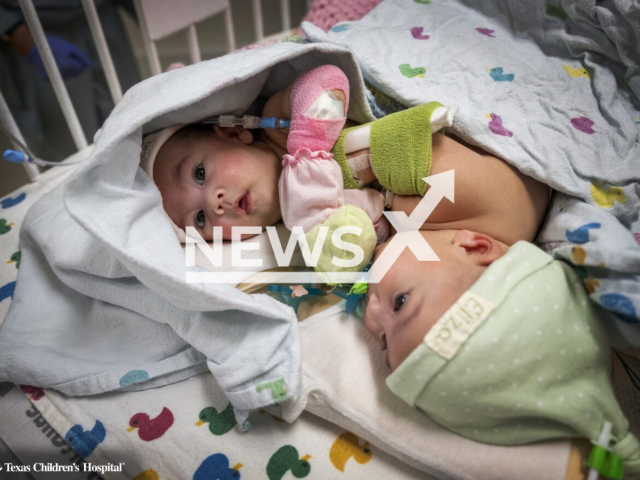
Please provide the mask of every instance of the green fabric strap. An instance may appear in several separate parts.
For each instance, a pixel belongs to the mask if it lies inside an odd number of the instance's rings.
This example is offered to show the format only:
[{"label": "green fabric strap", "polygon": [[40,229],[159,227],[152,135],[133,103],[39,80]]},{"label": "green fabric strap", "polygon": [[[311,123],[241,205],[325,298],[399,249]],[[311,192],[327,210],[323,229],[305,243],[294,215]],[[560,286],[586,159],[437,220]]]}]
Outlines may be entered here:
[{"label": "green fabric strap", "polygon": [[347,133],[370,124],[370,150],[372,166],[380,184],[397,195],[425,195],[427,184],[421,179],[430,175],[432,144],[431,117],[434,109],[443,105],[437,102],[432,102],[391,114],[372,122],[344,129],[333,148],[334,159],[340,165],[346,190],[363,188],[352,178],[345,151],[344,143]]},{"label": "green fabric strap", "polygon": [[386,116],[372,123],[370,149],[372,166],[379,183],[384,187],[398,195],[417,195],[424,196],[428,185],[421,179],[430,175],[432,146],[431,117],[434,109],[442,105],[437,102],[432,102]]}]

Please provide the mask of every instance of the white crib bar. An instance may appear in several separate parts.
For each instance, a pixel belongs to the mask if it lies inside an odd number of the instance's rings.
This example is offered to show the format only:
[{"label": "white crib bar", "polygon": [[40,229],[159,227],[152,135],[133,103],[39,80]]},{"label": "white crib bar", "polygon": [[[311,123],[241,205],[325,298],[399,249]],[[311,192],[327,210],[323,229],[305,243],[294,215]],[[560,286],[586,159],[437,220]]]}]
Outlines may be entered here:
[{"label": "white crib bar", "polygon": [[139,26],[142,32],[142,40],[147,56],[152,76],[162,73],[159,57],[155,43],[150,38],[144,14],[144,12],[139,0],[134,0],[134,7],[139,20]]},{"label": "white crib bar", "polygon": [[85,11],[93,38],[97,48],[99,56],[106,78],[114,105],[117,104],[122,97],[122,91],[108,47],[99,19],[95,5],[93,0],[82,0],[83,7]]},{"label": "white crib bar", "polygon": [[235,34],[234,30],[233,23],[231,8],[231,2],[230,2],[224,13],[225,15],[225,26],[227,37],[227,41],[230,53],[236,50]]},{"label": "white crib bar", "polygon": [[198,40],[197,35],[196,26],[192,24],[188,27],[187,32],[187,36],[190,58],[192,65],[201,61],[201,54]]},{"label": "white crib bar", "polygon": [[281,11],[282,27],[283,31],[287,31],[291,30],[290,8],[289,4],[289,0],[280,0],[281,7]]},{"label": "white crib bar", "polygon": [[[4,98],[0,90],[0,121],[5,128],[22,143],[26,145],[26,143],[16,123]],[[32,163],[24,162],[23,165],[30,180],[33,180],[39,173],[38,167]],[[19,150],[26,154],[27,152],[11,138],[9,138],[15,150]]]},{"label": "white crib bar", "polygon": [[43,29],[31,0],[18,0],[26,21],[36,44],[66,121],[77,149],[80,150],[86,147],[88,144],[81,126],[63,81],[62,77],[57,67],[52,53],[45,36]]},{"label": "white crib bar", "polygon": [[256,38],[256,42],[261,42],[264,37],[263,22],[263,18],[261,6],[261,0],[252,0],[252,7],[254,23],[254,29]]}]

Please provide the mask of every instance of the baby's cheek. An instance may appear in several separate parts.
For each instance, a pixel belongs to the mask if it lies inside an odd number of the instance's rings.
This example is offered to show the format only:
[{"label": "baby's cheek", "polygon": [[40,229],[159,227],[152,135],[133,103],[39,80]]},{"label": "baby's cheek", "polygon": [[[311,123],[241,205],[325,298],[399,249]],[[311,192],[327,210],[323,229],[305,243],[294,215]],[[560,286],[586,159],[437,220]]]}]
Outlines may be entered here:
[{"label": "baby's cheek", "polygon": [[423,340],[424,338],[434,325],[435,321],[431,318],[425,315],[418,315],[411,320],[410,328],[408,328],[404,337],[403,347],[407,351],[407,355],[413,351]]},{"label": "baby's cheek", "polygon": [[404,334],[406,335],[399,336],[393,340],[393,345],[387,339],[389,351],[394,353],[393,357],[389,360],[393,370],[402,363],[421,342],[424,337],[424,335],[419,336],[411,334]]}]

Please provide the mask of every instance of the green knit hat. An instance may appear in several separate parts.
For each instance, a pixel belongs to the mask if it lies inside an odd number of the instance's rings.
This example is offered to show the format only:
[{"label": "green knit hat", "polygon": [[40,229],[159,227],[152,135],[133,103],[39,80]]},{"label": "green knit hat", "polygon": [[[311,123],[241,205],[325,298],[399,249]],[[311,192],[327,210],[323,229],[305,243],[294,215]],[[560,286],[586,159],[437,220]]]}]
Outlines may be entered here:
[{"label": "green knit hat", "polygon": [[628,478],[640,474],[640,446],[628,429],[628,424],[615,398],[610,381],[609,348],[601,321],[590,304],[581,281],[569,266],[551,257],[530,243],[518,242],[502,257],[489,266],[480,278],[434,325],[420,344],[387,379],[388,386],[395,394],[445,427],[463,436],[485,443],[515,445],[562,437],[585,437],[596,443],[607,421],[613,424],[610,451],[594,448],[594,456],[602,456],[598,469],[612,478],[622,478],[622,461]]}]

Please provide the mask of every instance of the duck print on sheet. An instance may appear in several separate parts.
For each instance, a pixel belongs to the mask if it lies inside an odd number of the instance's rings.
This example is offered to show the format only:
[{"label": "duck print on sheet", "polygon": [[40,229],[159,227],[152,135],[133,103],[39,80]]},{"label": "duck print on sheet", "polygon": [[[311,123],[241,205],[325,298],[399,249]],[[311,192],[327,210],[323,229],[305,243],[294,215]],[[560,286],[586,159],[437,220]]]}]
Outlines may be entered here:
[{"label": "duck print on sheet", "polygon": [[163,407],[162,412],[156,417],[152,419],[145,413],[137,413],[131,417],[127,431],[130,432],[137,429],[139,438],[144,441],[152,441],[162,437],[173,424],[174,422],[174,417],[172,413],[167,407]]}]

